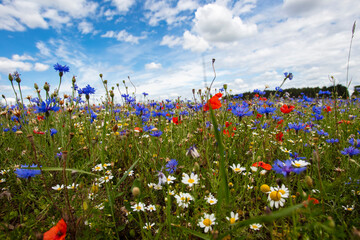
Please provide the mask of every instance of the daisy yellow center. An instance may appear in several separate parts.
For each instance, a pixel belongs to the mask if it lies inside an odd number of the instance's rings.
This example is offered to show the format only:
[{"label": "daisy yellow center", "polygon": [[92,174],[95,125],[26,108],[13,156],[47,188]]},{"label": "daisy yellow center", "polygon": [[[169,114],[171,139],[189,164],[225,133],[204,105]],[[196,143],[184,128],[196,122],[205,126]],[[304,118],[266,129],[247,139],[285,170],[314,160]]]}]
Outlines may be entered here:
[{"label": "daisy yellow center", "polygon": [[151,225],[148,225],[147,228],[148,230],[151,229]]},{"label": "daisy yellow center", "polygon": [[194,179],[189,179],[188,182],[190,183],[194,183]]},{"label": "daisy yellow center", "polygon": [[169,178],[167,178],[167,181],[171,181],[171,179]]},{"label": "daisy yellow center", "polygon": [[283,196],[285,193],[285,191],[281,189],[277,192],[280,192]]},{"label": "daisy yellow center", "polygon": [[256,225],[251,226],[254,228],[252,229],[257,229],[259,227]]},{"label": "daisy yellow center", "polygon": [[236,218],[230,218],[230,224],[234,224],[236,220],[234,219]]},{"label": "daisy yellow center", "polygon": [[241,168],[235,168],[234,171],[236,171],[236,172],[241,170],[239,169]]},{"label": "daisy yellow center", "polygon": [[352,211],[354,209],[350,208],[347,208],[348,211]]},{"label": "daisy yellow center", "polygon": [[185,201],[187,199],[185,197],[181,197],[181,201]]},{"label": "daisy yellow center", "polygon": [[105,179],[106,180],[108,180],[110,178],[106,176]]},{"label": "daisy yellow center", "polygon": [[61,187],[58,187],[57,190],[61,190]]},{"label": "daisy yellow center", "polygon": [[279,201],[281,198],[281,193],[278,191],[272,191],[270,194],[270,199],[274,201]]},{"label": "daisy yellow center", "polygon": [[136,208],[137,210],[141,210],[141,206],[137,206]]},{"label": "daisy yellow center", "polygon": [[270,191],[270,187],[268,185],[264,184],[260,187],[260,190],[264,193],[266,193]]},{"label": "daisy yellow center", "polygon": [[297,167],[300,167],[302,165],[299,163],[295,163],[296,168]]},{"label": "daisy yellow center", "polygon": [[211,221],[211,220],[207,218],[203,220],[203,224],[208,227],[210,226],[212,222]]},{"label": "daisy yellow center", "polygon": [[213,203],[214,203],[214,200],[211,200],[208,202]]}]

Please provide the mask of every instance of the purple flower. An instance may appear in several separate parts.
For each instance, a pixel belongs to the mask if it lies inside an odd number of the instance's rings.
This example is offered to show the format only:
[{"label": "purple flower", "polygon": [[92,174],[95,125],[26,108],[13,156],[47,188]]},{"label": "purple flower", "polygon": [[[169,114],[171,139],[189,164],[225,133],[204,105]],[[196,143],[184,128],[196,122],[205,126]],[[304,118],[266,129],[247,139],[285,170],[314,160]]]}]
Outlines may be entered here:
[{"label": "purple flower", "polygon": [[150,134],[150,136],[159,137],[162,135],[162,131],[158,130],[159,131],[155,131]]},{"label": "purple flower", "polygon": [[[23,169],[24,168],[28,168],[28,165],[24,164],[26,165],[21,165],[21,168],[19,168],[14,171],[18,178],[26,178],[35,177],[37,175],[41,174],[41,171],[39,170]],[[37,168],[37,165],[34,165],[34,164],[29,167],[33,168]]]},{"label": "purple flower", "polygon": [[59,73],[69,72],[69,67],[65,65],[61,65],[58,63],[54,65],[54,70],[59,71]]},{"label": "purple flower", "polygon": [[178,163],[176,159],[172,159],[164,166],[166,167],[166,171],[167,171],[171,174],[173,174],[176,170]]},{"label": "purple flower", "polygon": [[276,160],[273,165],[272,168],[276,173],[281,174],[283,174],[285,178],[286,177],[292,172],[296,173],[297,174],[301,173],[301,172],[306,170],[306,167],[302,167],[296,168],[292,166],[292,164],[291,160],[286,160],[285,162],[279,161],[281,160]]},{"label": "purple flower", "polygon": [[352,146],[351,146],[347,148],[345,148],[342,152],[341,150],[341,154],[345,155],[349,155],[351,157],[355,155],[356,155],[360,154],[360,150]]}]

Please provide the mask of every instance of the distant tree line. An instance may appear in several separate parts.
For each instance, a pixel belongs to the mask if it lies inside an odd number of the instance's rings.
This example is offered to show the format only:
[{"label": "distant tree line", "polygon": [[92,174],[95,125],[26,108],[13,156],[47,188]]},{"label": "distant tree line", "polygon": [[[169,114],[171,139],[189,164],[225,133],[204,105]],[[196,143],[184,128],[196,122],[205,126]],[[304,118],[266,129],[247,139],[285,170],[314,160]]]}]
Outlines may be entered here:
[{"label": "distant tree line", "polygon": [[[268,98],[275,93],[279,95],[279,96],[283,96],[287,94],[291,97],[301,97],[302,95],[303,94],[309,97],[313,98],[319,96],[319,92],[320,94],[320,98],[322,94],[326,96],[331,97],[333,93],[337,92],[337,96],[340,97],[345,98],[349,97],[349,93],[346,87],[340,84],[339,84],[335,86],[328,86],[330,87],[323,86],[322,88],[318,87],[291,88],[285,89],[284,89],[280,92],[281,91],[276,92],[275,90],[269,90],[261,91],[260,96]],[[257,92],[246,92],[242,94],[244,98],[249,99],[253,98],[256,94],[260,94]],[[354,90],[354,94],[355,94],[359,95],[360,91],[360,86],[355,86]],[[237,95],[237,94],[233,95],[231,96],[233,97]],[[331,93],[330,95],[325,93]]]}]

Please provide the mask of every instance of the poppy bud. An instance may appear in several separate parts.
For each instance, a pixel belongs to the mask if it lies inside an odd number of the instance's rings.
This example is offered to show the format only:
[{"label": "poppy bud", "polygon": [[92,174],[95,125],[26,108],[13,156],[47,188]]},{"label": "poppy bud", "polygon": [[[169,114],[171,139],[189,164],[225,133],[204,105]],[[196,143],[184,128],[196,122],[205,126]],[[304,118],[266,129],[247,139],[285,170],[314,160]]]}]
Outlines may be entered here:
[{"label": "poppy bud", "polygon": [[134,197],[136,197],[140,195],[140,189],[138,187],[134,187],[132,190],[132,193]]},{"label": "poppy bud", "polygon": [[101,79],[103,76],[103,74],[101,73],[99,75]]},{"label": "poppy bud", "polygon": [[223,87],[226,91],[228,87],[228,85],[226,84],[224,84]]},{"label": "poppy bud", "polygon": [[311,177],[307,175],[305,178],[305,182],[309,188],[313,187],[313,181]]}]

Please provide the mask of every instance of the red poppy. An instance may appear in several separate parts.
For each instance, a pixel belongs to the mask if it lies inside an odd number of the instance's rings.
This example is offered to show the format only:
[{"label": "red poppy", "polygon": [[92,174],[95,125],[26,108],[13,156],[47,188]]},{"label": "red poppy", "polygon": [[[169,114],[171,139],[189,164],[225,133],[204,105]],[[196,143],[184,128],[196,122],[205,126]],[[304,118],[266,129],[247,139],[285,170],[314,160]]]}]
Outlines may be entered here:
[{"label": "red poppy", "polygon": [[136,132],[142,132],[143,131],[142,128],[138,127],[135,127],[134,130]]},{"label": "red poppy", "polygon": [[253,164],[251,165],[255,167],[260,167],[264,169],[269,171],[270,170],[272,169],[272,166],[269,164],[264,163],[263,161],[258,161],[260,162],[256,162]]},{"label": "red poppy", "polygon": [[45,132],[33,130],[34,133],[37,134],[41,134],[41,135],[45,134]]},{"label": "red poppy", "polygon": [[[311,203],[315,205],[315,204],[319,204],[319,201],[315,198],[311,198],[311,197],[309,194],[307,201],[308,199],[308,203]],[[302,203],[304,204],[303,205],[306,207],[307,207],[307,205],[306,201]]]},{"label": "red poppy", "polygon": [[172,119],[173,123],[177,125],[181,123],[181,121],[179,121],[178,117],[173,117]]},{"label": "red poppy", "polygon": [[231,121],[230,124],[227,120],[225,123],[226,128],[230,126],[231,125],[232,125]]},{"label": "red poppy", "polygon": [[208,104],[207,102],[203,108],[204,111],[208,111],[210,109],[209,106],[209,102],[210,104],[212,109],[218,109],[222,106],[220,101],[219,98],[223,96],[222,95],[221,93],[217,93],[216,95],[209,99]]},{"label": "red poppy", "polygon": [[65,240],[67,228],[67,224],[66,223],[62,218],[57,224],[56,226],[52,227],[49,231],[45,232],[43,236],[43,240]]},{"label": "red poppy", "polygon": [[286,114],[291,112],[295,107],[296,106],[290,106],[292,105],[289,106],[285,104],[280,108],[281,112],[282,112]]},{"label": "red poppy", "polygon": [[276,140],[282,142],[283,140],[283,133],[282,132],[278,132],[280,133],[276,134]]},{"label": "red poppy", "polygon": [[331,112],[332,110],[333,109],[329,106],[325,106],[327,107],[323,110],[327,112]]},{"label": "red poppy", "polygon": [[43,120],[44,120],[44,116],[37,116],[37,120],[40,120],[38,121]]},{"label": "red poppy", "polygon": [[262,117],[262,115],[258,113],[256,117],[258,119]]}]

